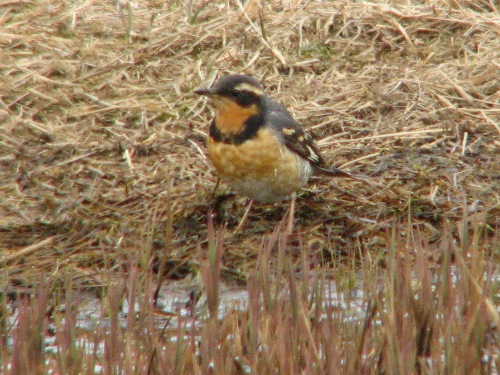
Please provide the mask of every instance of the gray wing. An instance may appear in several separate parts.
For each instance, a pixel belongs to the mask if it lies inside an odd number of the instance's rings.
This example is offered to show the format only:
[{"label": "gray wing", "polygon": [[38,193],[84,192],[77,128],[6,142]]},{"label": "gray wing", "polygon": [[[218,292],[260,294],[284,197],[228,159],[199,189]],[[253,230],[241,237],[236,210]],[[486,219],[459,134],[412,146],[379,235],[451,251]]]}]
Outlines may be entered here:
[{"label": "gray wing", "polygon": [[305,132],[298,122],[294,120],[290,112],[283,106],[269,98],[267,98],[266,104],[267,108],[266,112],[268,116],[265,120],[267,124],[272,124],[272,127],[276,134],[284,143],[288,148],[310,163],[317,172],[331,176],[344,177],[353,177],[348,173],[336,168],[332,167],[326,168],[324,160],[318,150],[312,137],[309,133]]},{"label": "gray wing", "polygon": [[276,134],[284,143],[289,149],[311,163],[312,166],[316,168],[324,168],[325,163],[316,146],[312,137],[306,132],[303,129],[298,122],[294,120],[291,114],[286,108],[268,98],[267,105],[267,117],[264,121],[268,124],[272,124],[272,127]]}]

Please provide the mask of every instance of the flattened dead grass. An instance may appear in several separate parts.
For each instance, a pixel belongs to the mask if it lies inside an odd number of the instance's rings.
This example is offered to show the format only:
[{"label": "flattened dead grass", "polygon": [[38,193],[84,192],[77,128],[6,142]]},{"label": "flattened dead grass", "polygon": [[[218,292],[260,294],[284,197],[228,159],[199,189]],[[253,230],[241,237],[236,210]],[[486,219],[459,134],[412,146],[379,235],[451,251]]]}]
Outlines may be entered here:
[{"label": "flattened dead grass", "polygon": [[[117,6],[106,1],[80,2],[50,0],[2,2],[0,41],[0,227],[1,267],[7,270],[10,282],[28,284],[38,279],[41,272],[63,277],[69,274],[80,284],[102,285],[102,269],[111,267],[129,251],[165,253],[171,267],[169,277],[180,277],[197,270],[197,248],[206,246],[206,217],[216,177],[205,155],[204,138],[210,114],[205,102],[191,93],[194,88],[210,83],[226,72],[244,72],[258,77],[272,96],[292,110],[300,122],[314,133],[327,160],[347,170],[371,177],[372,186],[355,181],[315,179],[298,200],[297,248],[308,247],[315,263],[328,263],[340,257],[369,252],[383,260],[377,252],[385,248],[384,229],[406,217],[425,228],[430,239],[438,242],[442,222],[459,222],[464,201],[472,218],[483,222],[493,256],[499,256],[493,233],[499,228],[500,128],[500,16],[492,1],[418,2],[390,6],[381,2],[317,1],[250,2],[245,12],[238,2],[119,1]],[[287,208],[256,207],[244,233],[229,238],[223,260],[229,274],[242,274],[253,266],[262,235],[270,233]],[[244,211],[239,202],[226,204],[227,223],[231,228]]]}]

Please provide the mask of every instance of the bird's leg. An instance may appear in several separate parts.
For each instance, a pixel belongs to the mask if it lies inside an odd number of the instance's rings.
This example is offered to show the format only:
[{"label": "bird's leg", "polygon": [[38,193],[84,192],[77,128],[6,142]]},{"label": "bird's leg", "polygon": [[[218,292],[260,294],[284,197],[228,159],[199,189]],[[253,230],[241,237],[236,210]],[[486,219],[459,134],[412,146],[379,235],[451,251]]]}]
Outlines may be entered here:
[{"label": "bird's leg", "polygon": [[214,201],[215,195],[220,183],[220,178],[217,178],[217,181],[210,198],[210,201]]},{"label": "bird's leg", "polygon": [[244,214],[237,227],[235,231],[238,232],[242,229],[249,215],[251,208],[253,204],[253,199],[251,199],[250,202],[249,202]]},{"label": "bird's leg", "polygon": [[286,234],[291,235],[293,231],[294,220],[294,216],[296,199],[296,193],[293,193],[291,196],[290,208],[289,209],[288,216],[288,220],[285,232]]}]

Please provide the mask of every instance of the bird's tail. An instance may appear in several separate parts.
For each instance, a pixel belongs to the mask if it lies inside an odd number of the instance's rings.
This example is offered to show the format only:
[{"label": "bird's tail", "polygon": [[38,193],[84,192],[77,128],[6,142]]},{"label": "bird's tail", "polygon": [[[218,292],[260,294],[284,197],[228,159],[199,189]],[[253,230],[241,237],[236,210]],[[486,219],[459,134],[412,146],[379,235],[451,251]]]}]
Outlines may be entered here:
[{"label": "bird's tail", "polygon": [[318,173],[329,176],[334,177],[354,178],[356,177],[340,169],[334,167],[328,168],[321,167],[317,167],[316,170]]},{"label": "bird's tail", "polygon": [[337,177],[354,179],[355,180],[362,181],[369,184],[369,185],[373,185],[373,183],[371,182],[369,177],[365,176],[351,174],[340,169],[334,167],[328,168],[320,167],[316,167],[316,169],[315,169],[317,173],[332,177]]}]

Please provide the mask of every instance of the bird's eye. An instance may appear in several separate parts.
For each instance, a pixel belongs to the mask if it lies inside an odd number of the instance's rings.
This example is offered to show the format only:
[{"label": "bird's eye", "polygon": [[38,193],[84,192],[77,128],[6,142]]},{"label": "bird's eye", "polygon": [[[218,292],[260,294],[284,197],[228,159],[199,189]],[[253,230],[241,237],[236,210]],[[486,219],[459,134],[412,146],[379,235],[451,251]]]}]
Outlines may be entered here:
[{"label": "bird's eye", "polygon": [[241,91],[235,90],[233,91],[231,91],[230,95],[232,96],[230,97],[237,98],[241,96]]},{"label": "bird's eye", "polygon": [[229,96],[232,100],[240,105],[240,106],[247,107],[253,104],[256,104],[256,99],[254,95],[250,92],[246,90],[231,90],[233,91],[229,92]]}]

